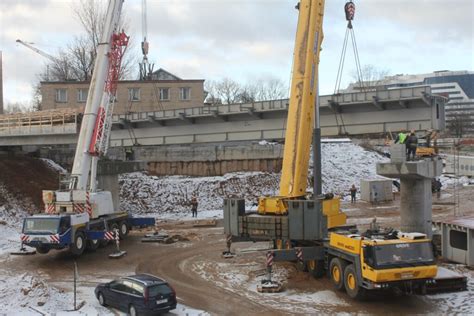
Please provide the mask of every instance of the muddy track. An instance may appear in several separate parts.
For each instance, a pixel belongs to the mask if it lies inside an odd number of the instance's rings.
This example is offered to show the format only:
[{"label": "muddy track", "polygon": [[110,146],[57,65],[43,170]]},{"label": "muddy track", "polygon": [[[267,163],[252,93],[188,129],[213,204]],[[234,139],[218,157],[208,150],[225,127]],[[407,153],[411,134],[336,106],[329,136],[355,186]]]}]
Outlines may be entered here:
[{"label": "muddy track", "polygon": [[138,264],[136,272],[145,272],[163,276],[175,287],[179,299],[189,306],[206,311],[212,314],[219,315],[250,315],[254,314],[265,315],[280,315],[278,310],[270,309],[265,306],[249,300],[237,294],[216,286],[202,278],[192,271],[191,267],[193,262],[202,257],[216,261],[220,260],[218,247],[214,238],[207,237],[203,240],[195,243],[192,247],[186,248],[168,248],[165,255],[158,255],[152,260],[156,264],[150,265],[149,260],[144,260]]}]

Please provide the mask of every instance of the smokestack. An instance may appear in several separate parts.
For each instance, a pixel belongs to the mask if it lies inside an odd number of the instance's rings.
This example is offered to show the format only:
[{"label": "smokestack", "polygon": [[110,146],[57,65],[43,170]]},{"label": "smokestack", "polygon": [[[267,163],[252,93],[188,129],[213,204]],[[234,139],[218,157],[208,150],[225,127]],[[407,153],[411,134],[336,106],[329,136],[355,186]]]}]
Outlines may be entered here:
[{"label": "smokestack", "polygon": [[3,104],[3,82],[2,65],[2,51],[0,51],[0,114],[3,114],[3,109],[4,111]]}]

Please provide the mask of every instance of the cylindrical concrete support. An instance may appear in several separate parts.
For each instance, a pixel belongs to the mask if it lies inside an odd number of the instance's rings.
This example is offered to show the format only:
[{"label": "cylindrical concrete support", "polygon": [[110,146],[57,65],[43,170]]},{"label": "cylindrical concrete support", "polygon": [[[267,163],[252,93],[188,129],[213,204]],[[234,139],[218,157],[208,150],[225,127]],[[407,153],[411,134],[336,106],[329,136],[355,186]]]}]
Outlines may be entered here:
[{"label": "cylindrical concrete support", "polygon": [[430,239],[432,236],[432,203],[431,178],[401,177],[401,200],[400,205],[401,227],[401,231],[406,232],[417,232],[426,234]]}]

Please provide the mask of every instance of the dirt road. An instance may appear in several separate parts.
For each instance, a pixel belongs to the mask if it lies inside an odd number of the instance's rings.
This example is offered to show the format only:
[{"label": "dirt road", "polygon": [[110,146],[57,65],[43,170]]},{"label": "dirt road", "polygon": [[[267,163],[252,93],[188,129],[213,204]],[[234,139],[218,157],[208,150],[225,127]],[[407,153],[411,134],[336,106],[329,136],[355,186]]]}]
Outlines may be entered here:
[{"label": "dirt road", "polygon": [[[188,240],[171,244],[141,243],[140,239],[144,232],[135,233],[121,243],[121,248],[128,252],[127,256],[119,260],[108,259],[107,255],[114,250],[111,246],[92,253],[88,253],[77,259],[81,282],[89,284],[92,290],[95,284],[124,275],[142,272],[150,273],[166,278],[175,288],[180,302],[188,306],[208,312],[215,315],[266,315],[334,313],[393,314],[412,314],[441,313],[445,304],[459,295],[440,297],[394,296],[376,296],[365,302],[357,302],[349,299],[345,293],[334,291],[328,279],[314,279],[306,273],[297,271],[291,264],[276,264],[275,271],[276,277],[285,281],[285,292],[274,294],[261,294],[254,290],[264,268],[264,251],[252,251],[253,244],[234,245],[239,254],[235,259],[226,260],[220,257],[225,244],[222,227],[193,228],[188,222],[172,221],[160,225],[164,229],[171,235],[178,235]],[[11,257],[4,261],[4,269],[18,273],[37,273],[42,277],[56,285],[72,281],[74,258],[65,251],[53,252],[49,254],[21,257]],[[360,202],[354,205],[344,204],[350,221],[362,224],[369,223],[375,214],[382,222],[395,226],[398,220],[396,205],[384,205],[372,206]],[[447,207],[441,206],[434,210],[434,217],[449,215],[452,211]],[[461,195],[466,206],[472,206],[474,198],[467,189]],[[460,312],[457,305],[450,312]]]},{"label": "dirt road", "polygon": [[[214,315],[271,315],[322,313],[335,313],[340,312],[355,313],[383,314],[388,309],[392,313],[426,313],[434,309],[420,297],[378,297],[368,302],[355,302],[349,299],[346,294],[333,291],[328,279],[315,280],[306,273],[296,271],[290,264],[278,266],[278,269],[289,270],[285,293],[261,295],[254,290],[259,271],[263,270],[264,251],[242,254],[237,258],[230,261],[220,258],[220,254],[224,247],[223,228],[202,229],[181,229],[172,233],[179,233],[183,236],[191,236],[190,242],[180,242],[168,245],[140,243],[140,235],[132,236],[122,243],[122,248],[128,252],[127,256],[119,260],[108,259],[106,255],[114,250],[110,246],[92,253],[88,253],[77,259],[81,282],[91,285],[123,275],[141,272],[151,273],[166,278],[175,288],[180,302],[188,306],[209,312]],[[52,283],[71,282],[74,259],[66,251],[49,253],[51,254],[11,258],[5,262],[5,269],[20,273],[24,271],[35,271],[44,278]],[[199,267],[204,274],[197,271]]]}]

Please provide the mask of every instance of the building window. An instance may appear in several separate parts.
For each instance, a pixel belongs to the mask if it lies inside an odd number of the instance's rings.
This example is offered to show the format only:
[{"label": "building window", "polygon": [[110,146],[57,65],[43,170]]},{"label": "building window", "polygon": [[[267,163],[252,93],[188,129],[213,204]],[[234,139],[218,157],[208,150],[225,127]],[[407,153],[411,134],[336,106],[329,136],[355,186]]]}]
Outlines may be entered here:
[{"label": "building window", "polygon": [[190,100],[191,98],[191,89],[188,87],[183,87],[181,88],[180,89],[180,100]]},{"label": "building window", "polygon": [[451,247],[467,251],[467,233],[462,231],[450,230],[449,237],[450,241],[450,245]]},{"label": "building window", "polygon": [[82,103],[87,101],[88,93],[88,89],[77,89],[77,101],[78,103]]},{"label": "building window", "polygon": [[56,92],[55,101],[59,103],[64,103],[68,102],[67,93],[67,89],[56,89]]},{"label": "building window", "polygon": [[160,96],[159,94],[160,100],[164,101],[162,100],[170,100],[169,93],[169,88],[160,88],[159,90]]},{"label": "building window", "polygon": [[140,88],[130,88],[128,89],[129,93],[129,101],[140,101]]}]

